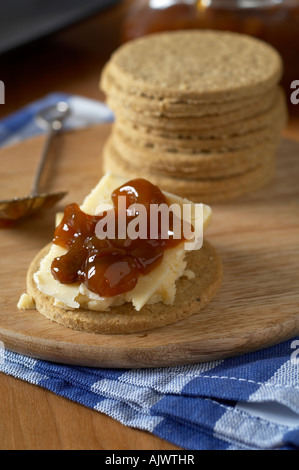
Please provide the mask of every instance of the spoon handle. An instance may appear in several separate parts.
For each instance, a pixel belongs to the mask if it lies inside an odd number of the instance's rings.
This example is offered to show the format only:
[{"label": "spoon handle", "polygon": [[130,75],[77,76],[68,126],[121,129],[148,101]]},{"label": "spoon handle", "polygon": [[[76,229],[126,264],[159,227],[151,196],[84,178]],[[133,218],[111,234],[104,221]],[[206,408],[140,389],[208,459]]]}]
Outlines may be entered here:
[{"label": "spoon handle", "polygon": [[39,187],[40,181],[43,171],[47,157],[51,142],[54,135],[58,132],[59,128],[55,126],[51,126],[49,129],[43,149],[39,164],[35,175],[31,191],[31,195],[34,196],[38,196],[39,194]]}]

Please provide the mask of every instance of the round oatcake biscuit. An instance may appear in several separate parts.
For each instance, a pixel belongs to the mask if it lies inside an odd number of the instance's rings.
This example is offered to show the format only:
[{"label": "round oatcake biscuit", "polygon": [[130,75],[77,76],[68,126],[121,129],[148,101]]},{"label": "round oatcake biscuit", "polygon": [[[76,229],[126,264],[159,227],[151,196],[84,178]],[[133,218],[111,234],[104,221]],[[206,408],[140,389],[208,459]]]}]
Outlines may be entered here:
[{"label": "round oatcake biscuit", "polygon": [[137,166],[141,166],[147,171],[158,172],[165,175],[188,178],[222,178],[240,174],[250,170],[261,164],[274,154],[278,146],[278,140],[277,133],[272,135],[272,140],[256,144],[248,148],[244,148],[239,150],[219,152],[198,152],[193,154],[180,152],[169,152],[161,150],[158,148],[146,148],[128,140],[115,126],[110,137],[112,144],[118,151],[121,156],[130,164]]},{"label": "round oatcake biscuit", "polygon": [[49,245],[44,248],[35,258],[30,265],[27,276],[27,285],[28,293],[34,300],[38,311],[49,319],[72,329],[93,333],[116,334],[126,334],[149,330],[171,324],[192,315],[196,314],[211,301],[219,289],[222,281],[222,266],[220,258],[216,251],[208,242],[204,241],[202,248],[194,252],[187,252],[187,268],[194,272],[195,278],[191,280],[186,277],[180,278],[177,282],[177,290],[174,305],[167,305],[160,303],[144,306],[140,311],[136,311],[131,303],[116,307],[112,307],[106,312],[93,312],[85,309],[67,310],[54,306],[54,299],[40,292],[33,279],[33,274],[39,269],[40,261],[49,252]]},{"label": "round oatcake biscuit", "polygon": [[225,115],[246,109],[248,114],[254,110],[257,114],[262,108],[266,110],[274,100],[277,93],[277,86],[275,86],[262,96],[254,97],[249,96],[242,99],[222,102],[203,102],[192,100],[183,101],[179,99],[175,104],[166,98],[160,99],[149,98],[144,96],[137,96],[126,93],[113,84],[112,78],[108,82],[107,77],[102,84],[102,88],[106,95],[108,104],[117,112],[119,107],[126,108],[136,113],[141,113],[148,116],[175,118]]},{"label": "round oatcake biscuit", "polygon": [[118,120],[114,123],[113,131],[122,135],[136,147],[172,153],[197,154],[195,153],[226,152],[250,148],[262,143],[272,141],[274,136],[280,135],[281,131],[285,124],[282,120],[276,121],[270,126],[263,127],[259,129],[242,134],[215,138],[198,138],[195,136],[178,136],[166,137],[160,136],[152,132],[143,132],[139,126],[138,130],[131,122]]},{"label": "round oatcake biscuit", "polygon": [[276,87],[275,93],[266,94],[262,99],[256,100],[252,103],[245,105],[238,109],[225,113],[217,114],[199,115],[199,116],[187,114],[181,117],[172,117],[159,112],[156,116],[142,110],[136,110],[129,106],[129,100],[125,99],[123,103],[111,95],[107,97],[107,105],[114,111],[116,116],[121,119],[139,123],[139,124],[156,128],[169,129],[196,129],[200,131],[205,129],[216,128],[226,125],[237,123],[246,119],[254,117],[270,111],[277,102],[280,89]]},{"label": "round oatcake biscuit", "polygon": [[278,92],[271,106],[267,109],[258,113],[250,114],[246,117],[242,118],[235,118],[231,121],[225,120],[225,116],[219,116],[219,122],[216,122],[218,118],[212,116],[201,118],[188,118],[172,119],[164,117],[156,118],[146,116],[142,114],[127,112],[119,109],[115,115],[117,120],[127,121],[144,131],[148,129],[162,135],[184,134],[195,135],[199,137],[206,138],[233,135],[239,135],[247,132],[254,131],[272,124],[281,121],[287,113],[285,96],[283,90],[278,89]]},{"label": "round oatcake biscuit", "polygon": [[[280,93],[277,101],[271,109],[265,112],[238,122],[227,124],[217,127],[212,127],[209,129],[171,128],[153,127],[141,124],[140,120],[135,122],[127,120],[128,125],[133,126],[138,133],[171,139],[218,139],[229,138],[246,134],[268,128],[270,126],[282,125],[281,129],[283,128],[288,119],[288,115],[285,95]],[[120,117],[116,115],[116,121],[120,121]]]},{"label": "round oatcake biscuit", "polygon": [[[270,126],[281,126],[281,130],[287,121],[288,115],[285,94],[280,89],[275,104],[269,110],[252,117],[242,120],[216,127],[207,128],[203,129],[183,127],[174,127],[174,123],[166,128],[160,127],[153,127],[148,125],[144,125],[141,120],[132,121],[125,119],[127,125],[134,128],[136,132],[147,135],[151,135],[171,139],[218,139],[229,138],[258,131],[266,128]],[[120,121],[123,123],[124,121],[120,116],[116,116],[116,123]],[[170,119],[168,121],[174,121]]]},{"label": "round oatcake biscuit", "polygon": [[109,74],[124,92],[145,96],[152,96],[158,99],[167,97],[172,98],[218,101],[226,101],[239,99],[264,93],[280,81],[283,69],[282,60],[278,52],[270,45],[258,39],[242,34],[230,32],[205,30],[190,30],[158,33],[149,35],[124,44],[113,53],[103,74]]},{"label": "round oatcake biscuit", "polygon": [[112,140],[108,138],[103,150],[104,164],[104,171],[125,177],[133,177],[131,178],[142,177],[148,179],[155,184],[160,185],[166,191],[176,193],[179,191],[178,195],[182,194],[183,191],[188,190],[189,193],[199,193],[204,194],[235,189],[239,187],[258,180],[260,174],[266,172],[269,166],[271,166],[274,159],[274,152],[266,158],[256,167],[239,174],[225,177],[207,178],[196,178],[173,177],[164,175],[157,171],[150,170],[144,166],[141,160],[139,165],[127,162],[115,147]]},{"label": "round oatcake biscuit", "polygon": [[256,190],[267,184],[273,177],[275,169],[275,155],[270,156],[255,168],[240,174],[223,178],[207,179],[176,177],[167,176],[157,172],[147,170],[142,164],[139,166],[134,166],[124,159],[116,150],[108,139],[103,151],[103,171],[110,172],[116,175],[131,178],[144,177],[161,188],[166,191],[196,202],[200,202],[208,204],[220,202],[239,197]]}]

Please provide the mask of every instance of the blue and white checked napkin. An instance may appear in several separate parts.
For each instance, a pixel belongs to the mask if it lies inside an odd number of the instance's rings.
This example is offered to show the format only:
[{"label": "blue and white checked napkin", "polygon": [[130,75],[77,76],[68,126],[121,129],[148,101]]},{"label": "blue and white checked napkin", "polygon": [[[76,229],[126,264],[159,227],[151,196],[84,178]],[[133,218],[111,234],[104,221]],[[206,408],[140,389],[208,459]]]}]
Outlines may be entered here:
[{"label": "blue and white checked napkin", "polygon": [[113,122],[113,114],[107,106],[101,102],[77,96],[71,96],[67,94],[59,93],[53,93],[43,98],[34,102],[17,112],[5,118],[0,121],[0,146],[8,145],[45,132],[35,124],[34,116],[37,112],[60,101],[66,101],[71,105],[72,112],[71,116],[65,121],[64,126],[67,129],[74,129],[98,123]]},{"label": "blue and white checked napkin", "polygon": [[[125,370],[78,367],[62,365],[34,359],[6,350],[0,346],[0,371],[44,388],[85,406],[108,415],[128,426],[148,431],[182,448],[191,450],[212,449],[216,450],[299,449],[299,338],[294,338],[276,346],[234,358],[199,364],[168,368]],[[72,119],[67,123],[68,128],[79,127],[98,122],[113,121],[113,113],[102,103],[75,96],[53,94],[0,121],[0,145],[6,145],[36,134],[41,131],[34,125],[33,116],[38,109],[62,99],[68,100],[73,109]]]}]

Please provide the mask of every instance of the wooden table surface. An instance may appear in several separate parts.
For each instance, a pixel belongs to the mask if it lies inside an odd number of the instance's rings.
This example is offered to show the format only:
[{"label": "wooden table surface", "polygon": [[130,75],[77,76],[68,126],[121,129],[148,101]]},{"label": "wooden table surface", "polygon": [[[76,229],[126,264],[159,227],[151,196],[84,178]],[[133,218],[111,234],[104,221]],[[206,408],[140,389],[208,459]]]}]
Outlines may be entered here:
[{"label": "wooden table surface", "polygon": [[[114,49],[119,45],[121,25],[131,0],[126,0],[118,5],[86,21],[82,22],[54,35],[1,56],[0,80],[4,81],[6,89],[6,104],[0,106],[0,119],[32,101],[54,91],[73,93],[96,99],[103,99],[103,94],[97,89],[101,69]],[[177,447],[146,432],[131,429],[100,413],[93,411],[38,387],[0,373],[0,450],[38,449],[89,450],[139,450],[143,449],[158,450],[171,450]],[[298,104],[283,135],[299,140],[299,106]]]}]

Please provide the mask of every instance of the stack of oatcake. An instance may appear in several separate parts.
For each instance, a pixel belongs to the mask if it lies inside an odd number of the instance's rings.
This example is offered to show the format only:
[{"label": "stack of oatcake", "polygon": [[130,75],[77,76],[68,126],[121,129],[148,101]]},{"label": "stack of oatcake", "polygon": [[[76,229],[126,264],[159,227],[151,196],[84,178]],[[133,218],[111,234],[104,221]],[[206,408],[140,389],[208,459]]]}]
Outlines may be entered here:
[{"label": "stack of oatcake", "polygon": [[270,180],[274,171],[275,155],[287,116],[284,94],[278,84],[282,74],[282,59],[270,45],[249,36],[226,32],[192,30],[154,34],[125,44],[114,53],[104,69],[100,85],[107,97],[107,103],[114,112],[115,118],[111,133],[104,147],[104,170],[129,178],[144,177],[163,189],[195,201],[210,203],[237,197],[260,188]]}]

